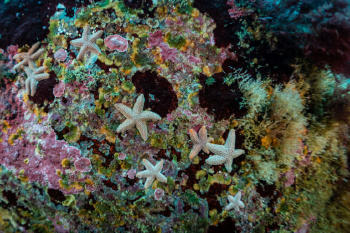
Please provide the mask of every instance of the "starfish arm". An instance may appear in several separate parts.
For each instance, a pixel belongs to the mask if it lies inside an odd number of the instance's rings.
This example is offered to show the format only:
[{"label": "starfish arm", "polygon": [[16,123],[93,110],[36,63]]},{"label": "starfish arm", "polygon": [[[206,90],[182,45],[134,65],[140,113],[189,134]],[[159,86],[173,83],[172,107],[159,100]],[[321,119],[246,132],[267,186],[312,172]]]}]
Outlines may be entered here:
[{"label": "starfish arm", "polygon": [[194,129],[190,129],[189,132],[190,137],[193,143],[194,142],[196,144],[200,144],[200,141],[198,136],[195,130]]},{"label": "starfish arm", "polygon": [[210,152],[206,145],[206,143],[202,148],[202,149],[205,153],[209,154]]},{"label": "starfish arm", "polygon": [[126,106],[127,105],[121,104],[120,103],[115,105],[116,109],[120,112],[127,118],[133,118],[133,114],[134,115],[132,110],[130,110],[132,109]]},{"label": "starfish arm", "polygon": [[131,119],[126,119],[124,122],[119,125],[117,129],[117,133],[123,132],[128,130],[130,129],[134,126],[135,122]]},{"label": "starfish arm", "polygon": [[40,49],[30,56],[31,59],[34,60],[38,59],[43,52],[44,54],[45,49],[44,51],[44,48],[42,48]]},{"label": "starfish arm", "polygon": [[197,156],[199,152],[200,152],[202,148],[200,144],[195,144],[192,149],[189,156],[190,160],[191,160],[196,156]]},{"label": "starfish arm", "polygon": [[205,126],[202,126],[200,130],[199,131],[199,136],[201,140],[201,141],[206,142],[207,140],[207,131]]},{"label": "starfish arm", "polygon": [[164,162],[164,160],[159,161],[156,165],[155,168],[156,173],[157,172],[160,172],[162,169]]},{"label": "starfish arm", "polygon": [[23,59],[25,53],[17,53],[17,54],[13,56],[13,59],[17,60],[18,59]]},{"label": "starfish arm", "polygon": [[27,78],[25,82],[25,88],[28,95],[30,95],[30,78]]},{"label": "starfish arm", "polygon": [[229,203],[233,203],[235,200],[233,196],[229,195],[227,196],[229,197],[227,197],[229,201]]},{"label": "starfish arm", "polygon": [[147,170],[139,172],[136,174],[136,177],[141,178],[145,178],[151,175],[151,172]]},{"label": "starfish arm", "polygon": [[25,61],[22,61],[20,62],[13,67],[14,71],[15,70],[22,67],[24,65]]},{"label": "starfish arm", "polygon": [[157,180],[161,182],[166,183],[167,181],[167,177],[160,173],[159,172],[156,176]]},{"label": "starfish arm", "polygon": [[37,69],[36,68],[36,66],[33,60],[28,60],[27,63],[29,67],[33,70]]},{"label": "starfish arm", "polygon": [[225,146],[229,148],[235,148],[235,144],[236,138],[235,130],[233,129],[232,128],[229,132],[228,136],[225,143]]},{"label": "starfish arm", "polygon": [[28,51],[28,54],[33,54],[34,51],[39,47],[40,43],[41,42],[37,42],[33,45],[32,46]]},{"label": "starfish arm", "polygon": [[99,47],[95,44],[91,43],[89,43],[89,45],[87,47],[90,52],[98,55],[99,53],[100,55],[101,51]]},{"label": "starfish arm", "polygon": [[240,208],[244,208],[245,206],[243,202],[241,201],[240,200],[238,204]]},{"label": "starfish arm", "polygon": [[227,150],[225,146],[221,145],[214,144],[210,143],[206,143],[206,146],[212,153],[224,156],[227,152]]},{"label": "starfish arm", "polygon": [[238,191],[235,196],[234,199],[235,200],[240,200],[241,198],[241,191]]},{"label": "starfish arm", "polygon": [[225,207],[225,210],[229,211],[234,208],[234,204],[230,203]]},{"label": "starfish arm", "polygon": [[232,158],[236,158],[245,153],[245,151],[241,149],[236,149],[234,152],[234,157]]},{"label": "starfish arm", "polygon": [[28,67],[24,67],[24,70],[28,78],[29,77],[32,75],[32,69]]},{"label": "starfish arm", "polygon": [[226,158],[224,165],[225,165],[226,170],[230,173],[232,170],[232,165],[233,159],[231,158]]},{"label": "starfish arm", "polygon": [[82,60],[83,59],[85,54],[87,50],[87,48],[85,44],[81,47],[80,46],[79,54],[78,52],[77,60]]},{"label": "starfish arm", "polygon": [[143,159],[142,162],[144,166],[145,166],[147,170],[152,171],[154,170],[154,167],[152,163],[146,159]]},{"label": "starfish arm", "polygon": [[45,71],[45,67],[43,66],[42,66],[38,68],[34,71],[34,74],[39,74]]},{"label": "starfish arm", "polygon": [[102,36],[103,32],[104,31],[100,30],[96,32],[90,36],[89,35],[89,40],[93,42],[94,42],[99,38]]},{"label": "starfish arm", "polygon": [[207,160],[206,158],[206,163],[210,165],[220,165],[225,163],[226,159],[227,158],[217,155],[212,155],[214,156],[210,156]]},{"label": "starfish arm", "polygon": [[145,190],[146,189],[151,186],[155,178],[154,176],[149,176],[149,178],[148,176],[144,185]]},{"label": "starfish arm", "polygon": [[154,121],[161,120],[161,117],[156,113],[149,111],[143,111],[141,114],[140,112],[139,119],[144,120],[150,120]]},{"label": "starfish arm", "polygon": [[144,105],[145,99],[143,94],[139,95],[135,103],[133,108],[133,112],[137,113],[135,114],[140,114],[142,112]]},{"label": "starfish arm", "polygon": [[89,39],[89,34],[90,28],[87,24],[83,29],[82,35],[82,39],[87,40]]},{"label": "starfish arm", "polygon": [[36,92],[37,86],[37,81],[35,79],[31,79],[30,83],[31,85],[31,96],[34,96]]},{"label": "starfish arm", "polygon": [[78,38],[78,39],[73,40],[70,42],[72,46],[73,45],[75,47],[82,47],[84,43],[84,40],[82,38]]},{"label": "starfish arm", "polygon": [[47,73],[41,73],[43,74],[38,74],[34,76],[34,79],[38,81],[45,80],[43,79],[47,79],[51,76]]},{"label": "starfish arm", "polygon": [[136,127],[138,130],[143,140],[146,141],[148,137],[148,132],[146,122],[142,121],[136,121]]}]

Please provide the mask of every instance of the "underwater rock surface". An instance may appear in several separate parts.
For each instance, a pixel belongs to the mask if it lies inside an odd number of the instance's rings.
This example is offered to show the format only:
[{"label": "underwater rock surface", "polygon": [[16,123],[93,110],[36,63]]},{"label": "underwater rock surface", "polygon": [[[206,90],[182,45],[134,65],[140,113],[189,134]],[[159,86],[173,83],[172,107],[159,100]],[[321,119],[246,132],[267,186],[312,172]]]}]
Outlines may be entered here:
[{"label": "underwater rock surface", "polygon": [[350,79],[349,75],[350,51],[350,2],[345,0],[325,1],[212,0],[156,0],[42,1],[2,0],[0,4],[0,133],[0,232],[176,232],[183,233],[220,232],[347,233],[350,228]]}]

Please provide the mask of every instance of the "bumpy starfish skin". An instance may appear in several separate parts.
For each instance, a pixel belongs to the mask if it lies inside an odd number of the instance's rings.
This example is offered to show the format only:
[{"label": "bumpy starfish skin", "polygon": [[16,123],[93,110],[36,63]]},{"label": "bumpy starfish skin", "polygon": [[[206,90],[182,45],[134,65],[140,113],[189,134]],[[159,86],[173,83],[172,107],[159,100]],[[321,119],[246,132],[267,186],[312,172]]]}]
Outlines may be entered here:
[{"label": "bumpy starfish skin", "polygon": [[208,143],[206,145],[209,150],[215,154],[216,155],[210,156],[207,160],[206,158],[206,163],[210,164],[211,165],[219,165],[224,164],[227,171],[230,172],[232,171],[232,163],[234,158],[236,158],[241,155],[244,154],[244,150],[239,149],[235,149],[235,132],[232,128],[232,130],[230,130],[229,134],[225,143],[225,145],[220,145]]},{"label": "bumpy starfish skin", "polygon": [[235,209],[237,211],[241,210],[240,209],[240,208],[244,208],[245,206],[243,202],[241,200],[241,191],[239,191],[234,197],[230,195],[228,195],[228,199],[229,203],[225,208],[225,210],[229,211],[233,209]]},{"label": "bumpy starfish skin", "polygon": [[146,141],[148,137],[147,122],[147,121],[152,120],[154,121],[162,119],[161,118],[158,114],[150,111],[143,111],[144,103],[145,99],[142,93],[137,99],[133,109],[130,108],[123,104],[116,104],[115,106],[117,109],[119,111],[127,118],[123,123],[118,126],[117,131],[118,133],[126,131],[132,128],[136,125],[136,127],[140,133],[141,136],[144,141]]},{"label": "bumpy starfish skin", "polygon": [[44,49],[42,48],[38,50],[37,51],[38,46],[39,48],[40,42],[36,42],[28,51],[28,52],[19,53],[14,56],[14,59],[18,59],[21,60],[20,62],[13,67],[13,69],[17,69],[19,68],[23,69],[25,65],[27,65],[32,69],[36,68],[35,67],[35,60],[37,60],[44,51]]},{"label": "bumpy starfish skin", "polygon": [[38,68],[32,69],[30,67],[26,67],[24,68],[26,75],[27,73],[27,78],[25,82],[26,91],[28,94],[29,95],[34,96],[36,92],[38,82],[42,80],[50,78],[48,73],[44,73],[45,68],[43,66]]},{"label": "bumpy starfish skin", "polygon": [[139,178],[146,178],[146,181],[144,185],[145,189],[146,189],[151,186],[154,180],[157,179],[158,181],[166,183],[167,181],[167,179],[161,172],[163,166],[164,160],[159,161],[154,167],[148,160],[144,159],[143,158],[143,163],[146,168],[146,170],[139,172],[135,175]]},{"label": "bumpy starfish skin", "polygon": [[205,125],[204,127],[203,125],[199,131],[199,137],[197,133],[194,129],[190,129],[189,133],[192,141],[193,143],[193,147],[190,153],[189,157],[191,160],[196,156],[197,156],[200,151],[202,150],[206,153],[209,153],[209,151],[206,145],[208,141],[207,132]]},{"label": "bumpy starfish skin", "polygon": [[98,38],[100,38],[103,33],[103,31],[98,31],[91,35],[89,35],[89,30],[90,32],[89,26],[85,26],[83,30],[82,37],[71,41],[71,43],[73,46],[81,48],[80,49],[77,58],[77,60],[82,60],[85,54],[89,52],[92,53],[96,54],[100,54],[101,52],[99,48],[95,43]]}]

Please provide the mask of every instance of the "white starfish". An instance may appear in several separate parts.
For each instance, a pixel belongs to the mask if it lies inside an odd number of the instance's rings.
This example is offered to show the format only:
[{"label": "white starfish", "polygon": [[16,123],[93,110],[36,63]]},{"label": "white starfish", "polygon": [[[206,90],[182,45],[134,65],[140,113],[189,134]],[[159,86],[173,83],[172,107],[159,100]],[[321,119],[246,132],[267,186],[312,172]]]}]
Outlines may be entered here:
[{"label": "white starfish", "polygon": [[191,139],[193,143],[193,146],[191,151],[189,157],[191,160],[196,156],[197,156],[200,151],[202,150],[206,153],[209,153],[209,151],[206,145],[208,142],[207,131],[205,126],[202,126],[200,130],[199,131],[199,138],[197,133],[194,129],[190,129],[189,132]]},{"label": "white starfish", "polygon": [[147,159],[143,159],[143,163],[146,168],[146,170],[139,172],[135,175],[139,178],[146,178],[146,181],[144,185],[145,189],[152,185],[153,181],[156,179],[161,182],[167,182],[167,179],[161,172],[163,166],[164,160],[159,161],[154,167]]},{"label": "white starfish", "polygon": [[25,82],[26,92],[27,90],[28,95],[34,96],[36,92],[38,82],[42,80],[50,78],[48,73],[43,73],[45,69],[43,66],[41,67],[32,69],[29,67],[24,67],[25,73],[27,74],[27,78]]},{"label": "white starfish", "polygon": [[245,206],[243,202],[241,200],[241,191],[239,191],[234,197],[230,195],[228,195],[228,199],[229,203],[225,208],[225,210],[229,211],[233,209],[235,209],[237,211],[241,210],[240,209],[240,208],[244,208]]},{"label": "white starfish", "polygon": [[118,126],[117,130],[118,134],[119,132],[123,132],[130,129],[136,125],[136,127],[140,133],[141,136],[144,141],[146,141],[148,137],[147,124],[146,124],[148,120],[152,120],[154,121],[162,119],[159,115],[153,112],[149,111],[143,111],[144,103],[145,99],[142,93],[137,99],[134,105],[133,109],[130,108],[123,104],[116,104],[115,107],[127,118],[123,123]]},{"label": "white starfish", "polygon": [[44,49],[42,48],[38,50],[37,51],[38,46],[39,48],[40,42],[36,42],[28,51],[28,52],[19,53],[14,56],[14,59],[20,59],[21,61],[12,68],[14,69],[21,68],[23,69],[25,65],[27,65],[32,69],[36,68],[35,67],[35,62],[44,51]]},{"label": "white starfish", "polygon": [[216,155],[210,156],[207,160],[206,158],[206,163],[210,164],[211,165],[219,165],[224,164],[227,171],[230,172],[232,171],[232,163],[234,158],[236,158],[241,155],[244,154],[244,150],[240,149],[235,149],[235,130],[231,129],[227,138],[225,145],[220,145],[208,143],[206,145],[209,150],[215,154]]},{"label": "white starfish", "polygon": [[98,38],[100,38],[103,33],[103,31],[102,30],[98,31],[91,35],[89,35],[90,28],[88,27],[90,26],[85,26],[83,30],[82,37],[71,41],[71,44],[76,47],[80,47],[79,54],[78,52],[77,60],[82,60],[84,56],[87,52],[98,54],[102,53],[101,52],[99,48],[95,43]]}]

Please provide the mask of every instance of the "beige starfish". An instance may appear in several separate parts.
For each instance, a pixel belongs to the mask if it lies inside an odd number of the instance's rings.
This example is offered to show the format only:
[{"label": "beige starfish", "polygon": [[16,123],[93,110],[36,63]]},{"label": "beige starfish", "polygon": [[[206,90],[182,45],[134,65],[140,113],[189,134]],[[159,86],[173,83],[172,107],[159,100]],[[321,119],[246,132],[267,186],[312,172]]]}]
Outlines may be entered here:
[{"label": "beige starfish", "polygon": [[36,68],[35,67],[35,62],[44,51],[44,49],[42,48],[38,50],[37,51],[38,46],[39,48],[40,42],[36,42],[28,51],[28,52],[19,53],[14,56],[14,59],[20,59],[21,61],[12,68],[14,69],[21,68],[23,69],[25,65],[27,65],[32,69]]},{"label": "beige starfish", "polygon": [[209,150],[215,154],[216,155],[210,156],[207,160],[206,158],[206,163],[210,164],[211,165],[219,165],[224,164],[227,171],[230,172],[232,171],[232,163],[234,158],[236,158],[241,155],[244,154],[244,150],[239,149],[235,149],[235,141],[236,139],[235,130],[231,129],[227,138],[225,145],[220,145],[208,143],[206,145]]},{"label": "beige starfish", "polygon": [[229,211],[233,209],[235,209],[237,211],[241,210],[240,209],[240,208],[244,208],[245,206],[243,202],[241,200],[241,191],[239,191],[234,197],[230,195],[228,195],[228,199],[229,203],[225,208],[225,210]]},{"label": "beige starfish", "polygon": [[146,178],[146,181],[144,185],[145,189],[152,185],[153,181],[156,179],[161,182],[166,183],[167,181],[167,179],[161,172],[163,166],[164,160],[159,161],[154,167],[151,162],[150,163],[147,159],[143,159],[142,163],[146,168],[146,170],[139,172],[135,175],[139,178]]},{"label": "beige starfish", "polygon": [[190,129],[189,133],[192,141],[193,143],[193,147],[190,153],[189,157],[191,160],[196,156],[197,156],[200,151],[202,150],[206,153],[209,153],[209,151],[206,145],[208,142],[207,131],[205,126],[202,126],[200,130],[199,131],[199,138],[197,133],[194,129]]},{"label": "beige starfish", "polygon": [[43,73],[45,68],[43,66],[41,67],[32,69],[29,67],[24,67],[25,73],[27,74],[27,78],[25,82],[26,91],[28,94],[29,95],[34,96],[36,92],[38,82],[42,80],[50,78],[48,73]]},{"label": "beige starfish", "polygon": [[71,41],[71,44],[76,47],[80,47],[79,54],[78,52],[77,60],[82,60],[85,54],[89,52],[91,53],[100,54],[100,52],[101,52],[99,48],[95,43],[98,38],[103,34],[103,31],[102,30],[98,31],[91,35],[89,35],[90,28],[88,27],[90,26],[85,26],[83,30],[82,37]]},{"label": "beige starfish", "polygon": [[152,120],[154,121],[162,119],[161,118],[158,114],[150,111],[143,111],[144,103],[145,99],[142,93],[137,99],[134,105],[133,109],[130,108],[123,104],[116,104],[115,106],[117,109],[119,111],[127,118],[123,123],[118,126],[117,130],[118,134],[119,132],[123,132],[132,128],[136,125],[136,127],[138,130],[143,140],[146,141],[148,137],[147,125],[147,121]]}]

